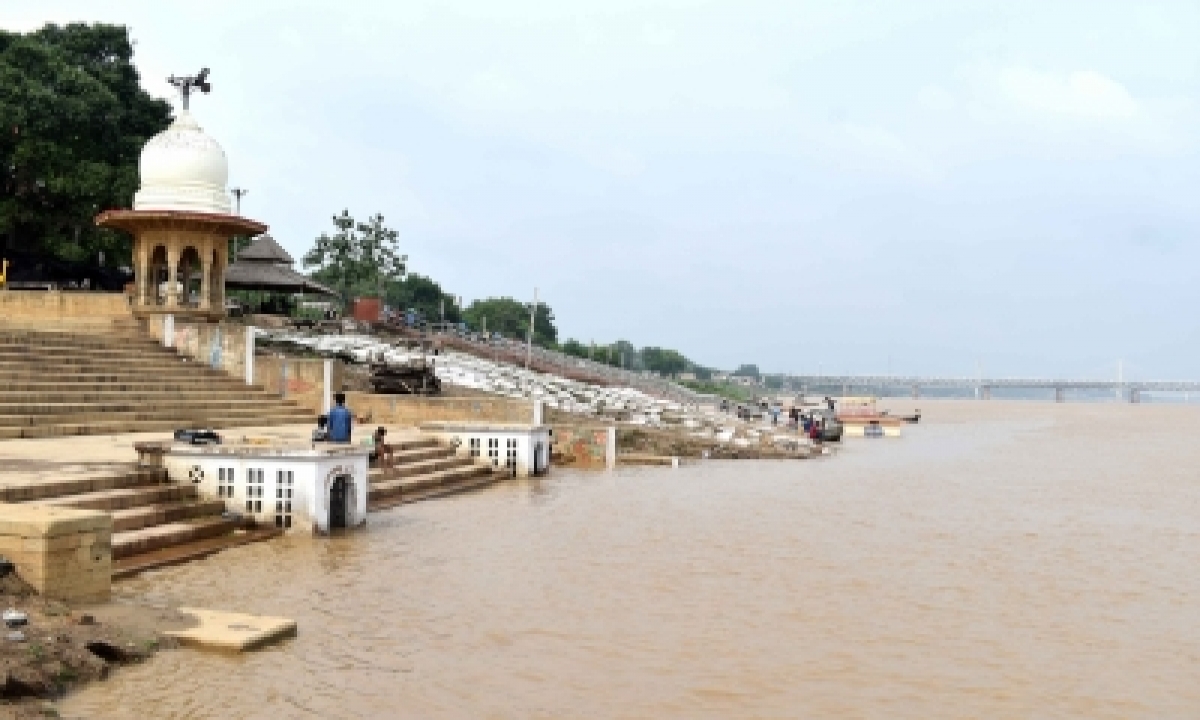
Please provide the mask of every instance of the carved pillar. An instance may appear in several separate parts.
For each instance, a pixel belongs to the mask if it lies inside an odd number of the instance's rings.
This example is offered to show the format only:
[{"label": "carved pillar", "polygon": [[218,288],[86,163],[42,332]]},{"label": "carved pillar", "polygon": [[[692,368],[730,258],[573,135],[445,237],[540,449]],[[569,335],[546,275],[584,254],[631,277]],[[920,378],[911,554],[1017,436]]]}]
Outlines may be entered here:
[{"label": "carved pillar", "polygon": [[211,307],[210,301],[211,301],[210,291],[211,275],[213,268],[210,254],[206,253],[202,259],[201,282],[199,305],[200,309],[207,310]]},{"label": "carved pillar", "polygon": [[135,236],[135,289],[137,306],[144,307],[149,304],[147,289],[150,283],[151,271],[149,264],[149,254],[147,239],[141,236]]},{"label": "carved pillar", "polygon": [[173,237],[168,241],[167,248],[167,281],[166,306],[171,308],[178,307],[179,303],[179,288],[177,287],[178,279],[178,265],[180,258],[180,253],[177,240]]},{"label": "carved pillar", "polygon": [[212,298],[212,309],[224,314],[225,303],[224,280],[226,261],[225,251],[218,247],[213,255],[212,264],[212,276],[211,280]]}]

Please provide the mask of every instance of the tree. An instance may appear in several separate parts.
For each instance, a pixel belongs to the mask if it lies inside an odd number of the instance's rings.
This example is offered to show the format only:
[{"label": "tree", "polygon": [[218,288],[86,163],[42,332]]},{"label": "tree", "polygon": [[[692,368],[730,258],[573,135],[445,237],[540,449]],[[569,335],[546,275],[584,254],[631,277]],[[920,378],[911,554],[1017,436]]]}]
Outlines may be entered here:
[{"label": "tree", "polygon": [[384,296],[386,304],[401,310],[413,309],[419,312],[427,320],[440,321],[443,306],[445,311],[445,318],[447,322],[457,323],[463,321],[463,314],[454,297],[444,292],[440,284],[429,278],[418,274],[408,274],[403,280],[386,282]]},{"label": "tree", "polygon": [[[482,330],[486,317],[486,327],[489,332],[499,332],[508,337],[523,340],[527,337],[529,325],[530,304],[522,303],[510,297],[500,297],[474,301],[463,313],[464,319],[472,329]],[[552,309],[544,303],[539,302],[535,317],[534,343],[545,346],[554,346],[558,339]]]},{"label": "tree", "polygon": [[564,353],[571,356],[585,359],[589,357],[589,347],[584,345],[578,341],[573,339],[569,339],[561,345],[560,350]]},{"label": "tree", "polygon": [[757,379],[761,376],[757,365],[753,364],[742,364],[732,374],[733,376],[750,377]]},{"label": "tree", "polygon": [[407,257],[398,253],[398,232],[384,225],[384,217],[380,214],[371,217],[367,223],[357,223],[347,210],[332,218],[336,231],[332,235],[323,233],[316,239],[314,246],[303,258],[305,268],[318,267],[312,277],[341,291],[345,299],[361,294],[383,295],[386,284],[401,280],[404,276]]},{"label": "tree", "polygon": [[138,185],[137,165],[143,144],[170,124],[170,104],[150,97],[141,87],[138,73],[131,61],[134,47],[124,26],[71,24],[63,26],[48,25],[27,35],[0,31],[0,245],[68,260],[95,259],[104,251],[106,264],[128,264],[131,244],[123,234],[94,226],[94,216],[106,209],[129,207]]},{"label": "tree", "polygon": [[684,372],[690,368],[692,363],[680,353],[674,350],[650,346],[642,348],[640,353],[643,366],[648,370],[667,376],[672,376]]}]

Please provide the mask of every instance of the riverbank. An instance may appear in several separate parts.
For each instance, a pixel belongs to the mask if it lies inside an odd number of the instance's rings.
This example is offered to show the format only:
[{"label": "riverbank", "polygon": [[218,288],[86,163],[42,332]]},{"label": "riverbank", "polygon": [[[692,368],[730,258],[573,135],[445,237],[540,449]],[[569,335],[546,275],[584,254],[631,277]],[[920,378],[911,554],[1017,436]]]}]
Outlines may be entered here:
[{"label": "riverbank", "polygon": [[676,469],[641,468],[604,473],[566,472],[373,515],[364,531],[326,539],[285,538],[115,584],[115,603],[147,607],[193,605],[296,618],[302,632],[270,650],[233,659],[185,650],[166,652],[68,696],[58,707],[65,718],[142,718],[148,706],[162,718],[355,718],[381,715],[437,720],[483,717],[579,717],[665,720],[746,717],[1003,717],[1174,718],[1200,715],[1199,662],[1187,649],[1200,644],[1200,480],[1200,446],[1185,441],[1200,425],[1200,407],[920,400],[923,418],[900,439],[849,439],[834,462],[706,461]]},{"label": "riverbank", "polygon": [[175,641],[162,635],[162,630],[184,628],[192,623],[173,611],[115,605],[77,606],[38,597],[12,573],[0,579],[0,607],[22,613],[27,621],[15,627],[0,629],[0,667],[4,668],[0,688],[0,720],[25,720],[59,716],[53,702],[92,683],[108,680],[116,668],[142,663],[160,650],[176,647]]}]

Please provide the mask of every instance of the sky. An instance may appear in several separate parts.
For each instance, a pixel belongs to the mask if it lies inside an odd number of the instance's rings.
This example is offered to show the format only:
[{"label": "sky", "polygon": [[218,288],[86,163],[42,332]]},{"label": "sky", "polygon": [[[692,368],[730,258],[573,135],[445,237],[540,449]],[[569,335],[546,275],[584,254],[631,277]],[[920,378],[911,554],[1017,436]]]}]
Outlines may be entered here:
[{"label": "sky", "polygon": [[411,271],[431,276],[465,300],[502,295],[549,302],[563,337],[673,347],[699,363],[729,369],[752,361],[768,372],[1115,378],[1121,362],[1126,379],[1200,378],[1200,2],[1163,0],[945,1],[427,0],[397,2],[0,0],[0,27],[28,31],[46,22],[101,21],[130,25],[143,85],[152,94],[171,97],[166,76],[211,67],[212,94],[193,100],[193,114],[229,155],[231,185],[248,188],[242,213],[260,221],[298,259],[342,208],[361,218],[379,212],[396,228]]}]

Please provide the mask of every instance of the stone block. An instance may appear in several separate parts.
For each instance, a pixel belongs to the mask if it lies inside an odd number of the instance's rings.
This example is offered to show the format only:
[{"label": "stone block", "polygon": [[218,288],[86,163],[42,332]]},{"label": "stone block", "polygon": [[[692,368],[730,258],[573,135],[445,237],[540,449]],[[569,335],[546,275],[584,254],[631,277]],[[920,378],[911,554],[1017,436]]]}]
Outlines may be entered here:
[{"label": "stone block", "polygon": [[0,553],[13,562],[19,576],[45,597],[70,601],[107,599],[110,593],[112,562],[111,542],[112,518],[108,513],[48,506],[0,504]]}]

